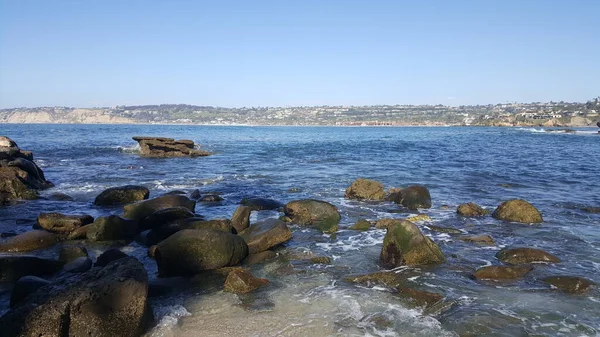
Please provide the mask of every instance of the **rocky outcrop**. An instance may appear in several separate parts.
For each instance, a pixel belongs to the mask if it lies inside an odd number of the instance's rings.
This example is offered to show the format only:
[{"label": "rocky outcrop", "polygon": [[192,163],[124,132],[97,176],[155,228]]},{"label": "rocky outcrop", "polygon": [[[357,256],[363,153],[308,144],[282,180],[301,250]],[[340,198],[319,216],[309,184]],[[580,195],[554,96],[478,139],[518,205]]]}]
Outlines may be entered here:
[{"label": "rocky outcrop", "polygon": [[175,207],[184,207],[188,209],[193,213],[195,209],[196,201],[190,199],[184,196],[178,195],[166,195],[155,198],[138,202],[124,206],[124,217],[130,219],[140,222],[155,212],[163,209]]},{"label": "rocky outcrop", "polygon": [[250,254],[258,253],[279,245],[291,239],[292,233],[283,221],[276,219],[267,219],[250,226],[239,234],[247,243]]},{"label": "rocky outcrop", "polygon": [[280,208],[284,205],[277,201],[272,199],[262,198],[244,198],[241,202],[242,205],[247,206],[253,211],[270,210],[275,210]]},{"label": "rocky outcrop", "polygon": [[512,248],[510,249],[503,249],[496,254],[496,258],[506,264],[512,265],[516,265],[534,263],[557,263],[561,261],[558,257],[539,249],[529,248]]},{"label": "rocky outcrop", "polygon": [[346,189],[345,193],[345,197],[349,199],[368,200],[382,200],[385,198],[385,194],[383,186],[380,182],[373,180],[359,178],[354,181],[351,186]]},{"label": "rocky outcrop", "polygon": [[112,215],[104,217],[99,217],[91,224],[87,226],[86,239],[90,241],[104,241],[123,240],[127,241],[132,240],[134,236],[138,233],[138,225],[136,221],[122,218],[116,215]]},{"label": "rocky outcrop", "polygon": [[315,227],[326,233],[332,233],[337,231],[341,216],[337,208],[333,205],[326,202],[313,199],[305,199],[293,201],[285,205],[284,212],[287,218],[293,223],[305,226]]},{"label": "rocky outcrop", "polygon": [[239,233],[246,229],[249,225],[250,222],[251,208],[247,206],[239,206],[232,215],[231,220],[231,224],[236,230]]},{"label": "rocky outcrop", "polygon": [[419,208],[431,208],[431,197],[429,191],[425,186],[419,185],[412,185],[405,188],[391,192],[387,199],[393,201],[397,204],[399,204],[409,209],[415,210]]},{"label": "rocky outcrop", "polygon": [[184,157],[188,156],[192,157],[203,156],[207,156],[211,154],[210,152],[195,149],[195,145],[193,141],[189,140],[176,140],[172,138],[154,137],[137,137],[131,137],[140,144],[140,154],[145,157],[161,158],[172,157]]},{"label": "rocky outcrop", "polygon": [[519,199],[514,199],[503,202],[495,211],[492,216],[497,219],[506,221],[524,223],[542,223],[543,219],[541,214],[535,207],[525,200]]},{"label": "rocky outcrop", "polygon": [[553,287],[564,292],[574,294],[579,294],[587,292],[592,286],[596,285],[595,283],[587,279],[581,277],[569,276],[553,276],[542,279],[542,281],[549,284]]},{"label": "rocky outcrop", "polygon": [[129,257],[114,262],[103,268],[95,268],[85,273],[74,275],[67,275],[48,285],[43,286],[23,300],[19,305],[9,311],[0,318],[0,330],[3,336],[112,336],[136,337],[142,335],[153,321],[151,309],[147,298],[148,284],[147,274],[142,264],[134,258]]},{"label": "rocky outcrop", "polygon": [[124,185],[126,186],[115,187],[109,188],[100,193],[95,199],[94,204],[104,206],[110,205],[114,205],[127,204],[144,200],[148,199],[149,195],[149,189],[143,186],[133,185]]},{"label": "rocky outcrop", "polygon": [[30,275],[37,276],[42,276],[56,273],[63,268],[64,262],[56,260],[41,258],[32,256],[14,255],[8,256],[0,256],[0,282],[13,282],[24,276]]},{"label": "rocky outcrop", "polygon": [[63,234],[67,234],[73,231],[82,226],[92,223],[94,220],[92,216],[84,214],[82,215],[70,215],[58,213],[43,213],[38,216],[37,220],[37,224],[42,228],[50,232]]},{"label": "rocky outcrop", "polygon": [[487,266],[480,268],[472,275],[474,279],[479,280],[494,280],[498,281],[507,280],[512,280],[517,279],[522,277],[531,271],[533,267],[526,265],[521,266]]},{"label": "rocky outcrop", "polygon": [[38,190],[42,190],[53,186],[53,184],[45,179],[44,172],[34,163],[32,152],[20,150],[16,143],[11,139],[4,136],[0,136],[0,205],[10,200],[27,199],[36,199],[38,196]]},{"label": "rocky outcrop", "polygon": [[457,214],[464,217],[476,217],[483,216],[489,213],[488,211],[484,209],[480,206],[474,203],[470,202],[468,203],[459,205],[457,208]]},{"label": "rocky outcrop", "polygon": [[159,274],[161,277],[178,276],[186,276],[196,274],[206,270],[213,270],[224,267],[238,265],[248,254],[248,247],[245,241],[239,236],[221,231],[212,229],[199,229],[195,230],[182,230],[174,234],[165,240],[158,244],[154,254],[158,265]]},{"label": "rocky outcrop", "polygon": [[265,285],[269,284],[269,280],[255,277],[251,272],[243,268],[237,268],[228,273],[224,286],[224,291],[239,294],[245,294],[253,291]]},{"label": "rocky outcrop", "polygon": [[405,265],[413,265],[436,264],[445,262],[445,258],[440,248],[430,239],[421,233],[417,226],[408,221],[402,221],[393,224],[388,228],[383,243],[380,259],[381,264],[387,268],[393,268]]},{"label": "rocky outcrop", "polygon": [[0,252],[26,252],[50,247],[54,245],[58,242],[58,238],[55,234],[42,230],[35,230],[23,233],[10,238],[4,242],[0,242]]}]

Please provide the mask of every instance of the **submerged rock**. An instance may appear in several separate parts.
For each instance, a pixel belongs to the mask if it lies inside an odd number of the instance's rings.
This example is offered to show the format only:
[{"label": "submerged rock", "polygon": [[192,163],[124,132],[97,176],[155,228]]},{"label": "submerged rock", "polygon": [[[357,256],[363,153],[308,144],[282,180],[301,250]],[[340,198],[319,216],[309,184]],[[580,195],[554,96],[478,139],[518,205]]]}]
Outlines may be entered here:
[{"label": "submerged rock", "polygon": [[196,201],[190,199],[184,196],[178,195],[167,195],[151,199],[138,202],[124,206],[124,217],[138,221],[142,221],[153,213],[163,209],[177,207],[184,207],[188,209],[193,213],[195,209]]},{"label": "submerged rock", "polygon": [[361,285],[370,287],[379,285],[384,286],[391,288],[397,288],[401,286],[405,283],[407,278],[405,274],[398,273],[391,271],[386,271],[384,272],[377,272],[369,274],[348,277],[344,279],[346,282],[359,284]]},{"label": "submerged rock", "polygon": [[242,237],[221,231],[212,229],[198,229],[194,230],[181,230],[160,243],[158,245],[155,252],[155,259],[158,265],[159,274],[161,277],[176,276],[186,276],[196,274],[206,270],[212,270],[228,266],[234,266],[241,262],[248,254],[248,246]]},{"label": "submerged rock", "polygon": [[244,264],[248,265],[259,264],[277,257],[277,253],[274,252],[270,250],[266,250],[261,252],[248,255],[246,259],[244,260]]},{"label": "submerged rock", "polygon": [[139,143],[141,155],[145,157],[159,158],[178,157],[182,157],[191,156],[189,157],[206,156],[211,155],[210,152],[195,149],[195,145],[193,141],[189,140],[176,140],[172,138],[154,137],[141,137],[137,136],[132,138]]},{"label": "submerged rock", "polygon": [[250,207],[251,211],[271,210],[275,210],[280,208],[284,205],[277,201],[272,199],[262,198],[244,198],[241,202],[242,205]]},{"label": "submerged rock", "polygon": [[419,208],[431,208],[431,197],[429,191],[425,186],[419,185],[412,185],[395,192],[392,192],[388,198],[396,203],[401,205],[409,209],[415,210]]},{"label": "submerged rock", "polygon": [[542,279],[543,282],[547,283],[556,288],[562,291],[573,294],[579,294],[584,293],[588,291],[590,287],[596,285],[595,283],[587,279],[581,277],[569,276],[553,276]]},{"label": "submerged rock", "polygon": [[29,295],[34,292],[38,289],[46,285],[50,284],[50,281],[34,276],[25,276],[19,279],[18,279],[13,288],[10,299],[10,308],[13,308]]},{"label": "submerged rock", "polygon": [[459,205],[457,209],[457,213],[461,216],[466,217],[476,217],[483,216],[490,213],[488,211],[484,209],[480,206],[474,203],[470,202],[468,203]]},{"label": "submerged rock", "polygon": [[420,290],[404,286],[397,288],[397,294],[403,297],[410,298],[416,305],[421,306],[429,307],[443,300],[444,296],[440,294],[432,292]]},{"label": "submerged rock", "polygon": [[53,193],[49,196],[48,197],[49,200],[58,201],[74,201],[75,199],[71,196],[67,194],[59,192],[54,192],[56,193]]},{"label": "submerged rock", "polygon": [[526,265],[522,266],[487,266],[480,268],[472,275],[474,279],[479,280],[511,280],[521,278],[532,270],[533,270],[533,267]]},{"label": "submerged rock", "polygon": [[19,305],[9,311],[0,318],[0,330],[4,336],[111,336],[136,337],[142,335],[153,321],[152,313],[147,297],[148,281],[147,274],[142,264],[134,258],[130,257],[112,263],[103,268],[96,268],[84,273],[73,276],[68,275],[48,285],[43,286],[23,300]]},{"label": "submerged rock", "polygon": [[239,206],[232,215],[231,220],[231,225],[236,229],[237,233],[239,233],[246,229],[249,226],[250,222],[251,208],[247,206]]},{"label": "submerged rock", "polygon": [[382,200],[385,198],[385,194],[383,186],[380,182],[373,180],[359,178],[354,181],[351,186],[346,189],[345,193],[345,197],[349,199],[368,200]]},{"label": "submerged rock", "polygon": [[87,228],[86,234],[86,238],[91,241],[104,241],[123,240],[127,241],[132,240],[135,235],[138,231],[138,225],[136,221],[122,218],[116,215],[112,215],[98,218]]},{"label": "submerged rock", "polygon": [[35,276],[42,276],[56,273],[63,268],[64,262],[56,260],[41,258],[32,256],[14,255],[9,256],[0,256],[0,282],[13,282],[24,276],[30,275]]},{"label": "submerged rock", "polygon": [[414,223],[415,222],[429,222],[433,220],[426,214],[416,214],[418,215],[411,216],[407,218],[406,219],[406,220]]},{"label": "submerged rock", "polygon": [[449,227],[444,227],[431,225],[427,225],[428,228],[432,231],[450,234],[462,234],[463,232],[457,229]]},{"label": "submerged rock", "polygon": [[551,254],[539,249],[529,248],[513,248],[509,249],[503,249],[496,254],[496,258],[497,258],[504,263],[512,265],[527,264],[537,262],[555,263],[562,262],[559,258]]},{"label": "submerged rock", "polygon": [[0,252],[25,252],[47,248],[54,245],[59,241],[55,234],[41,230],[34,230],[14,236],[3,242],[0,242]]},{"label": "submerged rock", "polygon": [[480,244],[491,245],[495,244],[495,242],[493,238],[489,235],[475,235],[471,236],[467,236],[459,237],[458,239],[463,241],[475,243]]},{"label": "submerged rock", "polygon": [[276,219],[267,219],[252,225],[238,235],[246,241],[249,251],[250,254],[262,252],[286,242],[291,239],[292,233],[283,221]]},{"label": "submerged rock", "polygon": [[370,229],[371,227],[371,223],[368,221],[364,219],[360,219],[352,226],[348,229],[362,231],[366,231]]},{"label": "submerged rock", "polygon": [[42,228],[48,231],[55,233],[63,233],[61,234],[69,233],[82,226],[92,223],[95,219],[91,216],[86,214],[78,215],[70,215],[58,213],[52,212],[54,213],[43,213],[38,216],[37,220],[37,224]]},{"label": "submerged rock", "polygon": [[445,262],[444,256],[440,248],[430,239],[421,233],[417,226],[408,221],[402,221],[388,227],[387,232],[384,238],[382,250],[380,256],[380,262],[386,267],[393,268],[405,265],[411,265],[434,264]]},{"label": "submerged rock", "polygon": [[305,199],[293,201],[285,205],[284,210],[285,215],[294,223],[301,225],[315,227],[326,233],[332,233],[337,231],[341,216],[337,208],[333,205],[326,202],[313,199]]},{"label": "submerged rock", "polygon": [[255,277],[252,273],[245,269],[239,268],[229,272],[225,281],[224,287],[224,291],[239,294],[245,294],[253,291],[265,285],[269,284],[269,280]]},{"label": "submerged rock", "polygon": [[214,194],[210,194],[203,196],[197,201],[202,202],[220,202],[224,200],[221,196]]},{"label": "submerged rock", "polygon": [[143,186],[135,185],[124,185],[126,186],[115,187],[109,188],[100,193],[95,199],[94,204],[99,205],[107,206],[108,205],[114,205],[127,204],[144,200],[148,199],[149,195],[149,189]]},{"label": "submerged rock", "polygon": [[494,212],[492,216],[497,219],[506,221],[524,223],[542,223],[543,219],[541,214],[535,207],[525,200],[519,199],[512,199],[501,204]]}]

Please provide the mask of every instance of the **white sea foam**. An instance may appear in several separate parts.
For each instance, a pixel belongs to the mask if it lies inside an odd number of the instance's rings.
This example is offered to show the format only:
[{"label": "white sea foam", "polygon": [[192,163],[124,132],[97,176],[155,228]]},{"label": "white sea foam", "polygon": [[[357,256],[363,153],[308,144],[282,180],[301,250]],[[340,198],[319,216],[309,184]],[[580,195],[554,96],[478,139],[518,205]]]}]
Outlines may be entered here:
[{"label": "white sea foam", "polygon": [[183,306],[179,305],[173,305],[171,306],[159,306],[154,309],[154,313],[156,320],[157,318],[158,323],[151,331],[146,334],[147,337],[156,337],[171,336],[171,329],[176,326],[178,322],[182,317],[191,316],[191,315]]}]

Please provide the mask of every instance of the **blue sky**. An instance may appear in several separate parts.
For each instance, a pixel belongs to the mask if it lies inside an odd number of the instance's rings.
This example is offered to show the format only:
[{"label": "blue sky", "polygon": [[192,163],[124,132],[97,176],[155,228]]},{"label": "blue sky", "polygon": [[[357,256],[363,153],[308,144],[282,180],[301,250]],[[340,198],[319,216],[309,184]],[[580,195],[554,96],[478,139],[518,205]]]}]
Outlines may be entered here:
[{"label": "blue sky", "polygon": [[309,0],[297,1],[95,1],[0,0],[0,108],[27,106],[74,106],[83,107],[143,104],[179,103],[233,107],[252,106],[396,104],[482,104],[512,101],[584,101],[600,95],[600,0],[510,0],[436,1],[432,0],[396,1]]}]

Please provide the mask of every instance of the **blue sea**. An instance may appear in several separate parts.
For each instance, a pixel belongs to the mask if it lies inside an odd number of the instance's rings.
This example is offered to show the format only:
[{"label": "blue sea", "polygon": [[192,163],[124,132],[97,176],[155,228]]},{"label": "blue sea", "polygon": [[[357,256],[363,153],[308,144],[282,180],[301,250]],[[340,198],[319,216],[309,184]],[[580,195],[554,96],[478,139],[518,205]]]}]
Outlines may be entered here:
[{"label": "blue sea", "polygon": [[[534,128],[436,127],[274,127],[147,125],[6,125],[0,125],[0,134],[14,139],[22,149],[34,151],[35,160],[56,187],[42,192],[43,197],[60,191],[74,197],[75,202],[38,200],[0,208],[0,233],[27,232],[40,212],[86,213],[95,216],[121,213],[121,208],[102,208],[91,204],[96,195],[108,187],[130,184],[147,185],[153,197],[174,190],[200,189],[201,193],[219,193],[224,202],[198,205],[195,212],[207,218],[229,218],[244,197],[267,197],[283,202],[311,197],[336,204],[343,216],[338,233],[330,235],[292,225],[293,237],[281,251],[331,257],[331,265],[304,265],[282,266],[278,261],[258,267],[252,272],[271,280],[271,286],[253,296],[242,297],[220,291],[188,290],[152,299],[158,325],[147,335],[157,336],[425,336],[600,336],[600,293],[597,287],[582,295],[568,295],[552,289],[539,279],[552,275],[582,276],[600,284],[600,214],[585,212],[584,207],[600,207],[600,136],[597,128],[580,129],[575,133],[549,132]],[[410,215],[394,204],[344,200],[344,190],[359,176],[381,181],[387,189],[420,183],[430,188],[433,208],[418,211],[430,216],[432,222],[417,222],[420,229],[440,246],[448,261],[436,267],[398,269],[398,273],[410,273],[413,287],[442,294],[447,304],[432,311],[414,306],[383,287],[363,287],[343,282],[346,276],[379,271],[378,261],[385,230],[374,229],[363,233],[346,229],[359,219],[404,218]],[[561,263],[536,265],[533,271],[517,282],[497,284],[485,283],[470,279],[470,274],[481,266],[501,264],[494,255],[505,247],[535,247],[559,256]],[[514,198],[526,199],[541,211],[545,222],[535,226],[502,222],[489,217],[463,218],[456,215],[457,205],[472,201],[492,212],[502,201]],[[134,136],[158,136],[192,140],[214,154],[208,157],[157,159],[140,158]],[[459,240],[459,236],[432,231],[428,225],[457,228],[465,235],[492,235],[495,245],[480,245]],[[156,279],[156,263],[146,255],[147,248],[135,242],[119,248],[139,258],[147,267],[150,279]],[[251,222],[281,215],[275,211],[253,212]],[[0,313],[8,309],[9,290],[1,290]],[[94,256],[108,247],[96,245],[89,248]],[[52,256],[57,253],[51,249],[38,254]]]}]

